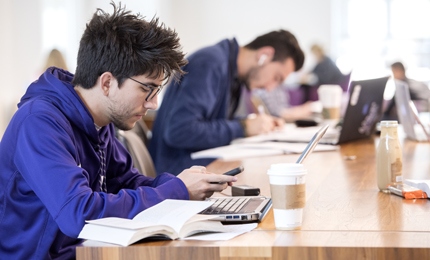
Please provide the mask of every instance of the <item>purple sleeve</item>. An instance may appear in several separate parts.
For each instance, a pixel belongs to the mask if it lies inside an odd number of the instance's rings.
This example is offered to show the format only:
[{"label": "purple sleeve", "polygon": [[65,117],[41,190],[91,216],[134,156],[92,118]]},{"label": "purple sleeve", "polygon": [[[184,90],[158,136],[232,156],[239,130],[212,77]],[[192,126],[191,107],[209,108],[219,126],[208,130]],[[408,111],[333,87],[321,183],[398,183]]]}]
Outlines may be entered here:
[{"label": "purple sleeve", "polygon": [[[108,192],[117,193],[121,189],[136,189],[141,186],[145,186],[156,187],[172,179],[177,178],[173,175],[168,173],[161,174],[155,178],[147,177],[139,173],[137,169],[133,167],[132,162],[131,156],[125,147],[112,134],[111,137],[109,149],[108,168],[107,174],[108,182]],[[112,130],[113,133],[113,127]]]},{"label": "purple sleeve", "polygon": [[[117,185],[123,185],[123,188],[114,193],[93,192],[89,183],[90,175],[86,170],[76,164],[77,153],[74,141],[71,137],[71,131],[67,123],[62,122],[47,115],[29,115],[19,128],[17,148],[14,152],[14,162],[18,170],[31,190],[44,205],[58,225],[61,231],[68,236],[77,237],[86,220],[107,217],[113,217],[132,218],[141,211],[166,199],[189,199],[187,188],[180,179],[168,174],[163,174],[154,179],[139,175],[131,170],[117,176],[124,182]],[[34,131],[34,129],[44,129],[44,131]],[[127,182],[129,176],[132,180]]]}]

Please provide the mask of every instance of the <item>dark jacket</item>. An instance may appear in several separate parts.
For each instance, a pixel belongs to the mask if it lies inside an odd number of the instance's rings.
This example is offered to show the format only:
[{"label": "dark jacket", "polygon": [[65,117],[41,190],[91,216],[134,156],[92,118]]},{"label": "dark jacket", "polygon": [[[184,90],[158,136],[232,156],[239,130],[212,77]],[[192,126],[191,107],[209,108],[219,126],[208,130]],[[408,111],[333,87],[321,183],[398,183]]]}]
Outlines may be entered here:
[{"label": "dark jacket", "polygon": [[[229,120],[228,116],[230,101],[230,91],[233,78],[237,71],[237,64],[238,45],[235,40],[224,40],[215,45],[201,49],[188,57],[189,63],[182,69],[187,72],[182,78],[180,82],[173,82],[167,89],[156,117],[153,128],[153,134],[149,148],[157,173],[168,171],[173,174],[177,175],[183,170],[193,165],[206,165],[214,159],[206,159],[192,160],[190,154],[197,151],[227,145],[234,139],[243,136],[243,130],[239,120]],[[232,50],[233,62],[229,62],[229,55]]]}]

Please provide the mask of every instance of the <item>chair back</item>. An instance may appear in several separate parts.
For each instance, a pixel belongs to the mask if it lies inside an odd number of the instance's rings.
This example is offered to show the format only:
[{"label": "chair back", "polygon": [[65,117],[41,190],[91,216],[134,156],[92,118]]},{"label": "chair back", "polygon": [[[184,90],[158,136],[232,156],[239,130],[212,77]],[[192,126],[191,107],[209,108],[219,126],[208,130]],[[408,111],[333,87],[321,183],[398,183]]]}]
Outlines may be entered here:
[{"label": "chair back", "polygon": [[119,130],[118,135],[123,139],[124,143],[132,158],[133,162],[133,166],[142,174],[146,176],[156,178],[156,173],[153,161],[143,141],[135,132],[131,130],[129,131],[125,131]]},{"label": "chair back", "polygon": [[150,139],[152,135],[152,133],[142,118],[141,120],[138,120],[132,130],[133,131],[140,137],[146,146],[149,144]]}]

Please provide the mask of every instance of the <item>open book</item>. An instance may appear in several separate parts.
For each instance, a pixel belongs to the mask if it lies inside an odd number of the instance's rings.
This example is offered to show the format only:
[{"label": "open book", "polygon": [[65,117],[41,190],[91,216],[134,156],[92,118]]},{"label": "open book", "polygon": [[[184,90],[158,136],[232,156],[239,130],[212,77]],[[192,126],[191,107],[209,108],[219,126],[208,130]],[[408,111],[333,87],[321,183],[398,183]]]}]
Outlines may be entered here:
[{"label": "open book", "polygon": [[[222,222],[211,220],[217,216],[205,215],[199,215],[197,214],[213,204],[213,202],[205,201],[170,200],[168,199],[148,209],[141,212],[132,219],[128,219],[111,217],[87,221],[78,238],[87,239],[127,246],[142,239],[149,237],[165,237],[171,239],[185,238],[199,233],[212,232],[238,232],[232,230],[233,226],[225,226],[220,223]],[[227,238],[228,239],[251,230],[256,227],[256,223],[255,226],[243,226],[242,231]]]}]

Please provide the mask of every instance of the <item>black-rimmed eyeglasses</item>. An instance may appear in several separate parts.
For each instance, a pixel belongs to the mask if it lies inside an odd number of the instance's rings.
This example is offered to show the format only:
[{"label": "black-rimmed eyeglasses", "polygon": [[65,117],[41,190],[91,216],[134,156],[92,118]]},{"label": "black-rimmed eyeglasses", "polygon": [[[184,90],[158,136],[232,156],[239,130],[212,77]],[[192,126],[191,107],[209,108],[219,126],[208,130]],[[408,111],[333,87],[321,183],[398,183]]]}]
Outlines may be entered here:
[{"label": "black-rimmed eyeglasses", "polygon": [[151,100],[163,89],[163,86],[153,87],[138,81],[132,78],[128,77],[130,79],[150,89],[149,93],[145,100],[149,102]]}]

